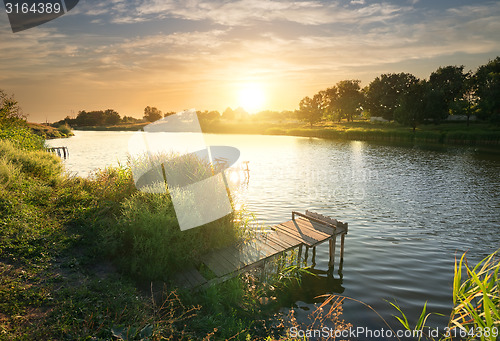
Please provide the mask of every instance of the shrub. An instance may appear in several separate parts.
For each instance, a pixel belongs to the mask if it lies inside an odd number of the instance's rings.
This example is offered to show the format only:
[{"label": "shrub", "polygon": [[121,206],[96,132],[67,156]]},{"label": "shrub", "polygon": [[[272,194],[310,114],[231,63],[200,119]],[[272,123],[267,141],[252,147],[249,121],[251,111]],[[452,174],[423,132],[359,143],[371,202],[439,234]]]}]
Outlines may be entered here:
[{"label": "shrub", "polygon": [[60,133],[61,133],[65,136],[70,136],[72,134],[72,130],[70,126],[68,124],[64,124],[62,125],[61,125],[57,128]]},{"label": "shrub", "polygon": [[0,141],[0,156],[3,156],[13,164],[19,167],[23,172],[30,176],[36,177],[53,183],[61,177],[63,170],[63,165],[57,157],[43,150],[20,151],[15,144],[8,141]]},{"label": "shrub", "polygon": [[168,194],[137,192],[123,202],[121,215],[116,224],[109,226],[102,232],[110,255],[116,259],[121,268],[136,278],[152,280],[159,279],[168,279],[168,275],[176,270],[184,268],[194,262],[210,249],[226,245],[236,238],[234,231],[232,217],[227,216],[203,226],[183,231],[179,227],[172,202]]},{"label": "shrub", "polygon": [[13,125],[9,126],[4,126],[0,127],[0,140],[9,140],[12,144],[21,149],[28,150],[40,150],[45,148],[45,142],[43,138],[39,136],[32,133],[29,128],[23,125]]}]

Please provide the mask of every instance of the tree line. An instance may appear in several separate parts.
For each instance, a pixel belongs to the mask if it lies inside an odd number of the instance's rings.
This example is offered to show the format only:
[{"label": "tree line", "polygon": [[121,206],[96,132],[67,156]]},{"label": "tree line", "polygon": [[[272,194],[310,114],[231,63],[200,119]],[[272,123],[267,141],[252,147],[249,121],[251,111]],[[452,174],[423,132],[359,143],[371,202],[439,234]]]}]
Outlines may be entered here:
[{"label": "tree line", "polygon": [[450,115],[466,115],[468,125],[471,115],[476,115],[479,119],[492,121],[496,123],[500,123],[500,56],[486,64],[479,67],[475,72],[464,72],[464,66],[452,66],[440,67],[429,75],[429,79],[420,79],[409,73],[393,73],[383,74],[377,77],[365,88],[360,88],[360,80],[343,80],[331,87],[318,92],[312,97],[304,97],[299,104],[299,108],[296,112],[299,119],[308,122],[311,126],[321,120],[326,119],[340,122],[343,118],[350,122],[356,116],[363,112],[373,117],[380,117],[389,121],[396,121],[402,124],[410,126],[415,130],[417,125],[426,121],[438,123],[444,120]]},{"label": "tree line", "polygon": [[[90,111],[80,110],[75,118],[68,116],[62,120],[52,123],[53,126],[58,126],[66,124],[72,127],[99,126],[105,126],[135,123],[144,123],[153,122],[165,117],[176,113],[175,111],[163,112],[156,107],[147,106],[144,110],[142,120],[131,116],[121,116],[118,112],[113,109]],[[210,111],[206,110],[204,111],[196,111],[200,120],[214,120],[223,116],[217,111]],[[226,115],[225,118],[227,118],[231,115]]]}]

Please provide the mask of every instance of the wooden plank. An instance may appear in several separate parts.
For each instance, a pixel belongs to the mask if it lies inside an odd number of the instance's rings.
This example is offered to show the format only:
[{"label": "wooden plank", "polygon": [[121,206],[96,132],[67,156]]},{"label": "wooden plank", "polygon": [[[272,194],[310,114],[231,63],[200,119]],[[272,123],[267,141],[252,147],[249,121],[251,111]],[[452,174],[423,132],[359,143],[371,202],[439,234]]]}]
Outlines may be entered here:
[{"label": "wooden plank", "polygon": [[292,226],[292,223],[285,225],[290,228],[294,228],[300,233],[308,236],[318,241],[323,241],[331,237],[332,235],[315,230],[313,226],[309,223],[306,221],[294,221]]},{"label": "wooden plank", "polygon": [[269,240],[276,244],[281,246],[284,249],[282,250],[287,250],[295,247],[297,245],[291,245],[287,243],[278,237],[276,233],[271,233],[273,234],[269,234],[266,236],[267,240]]},{"label": "wooden plank", "polygon": [[235,269],[239,269],[245,266],[245,264],[239,260],[239,255],[236,249],[224,248],[221,252],[225,259],[231,263]]},{"label": "wooden plank", "polygon": [[293,247],[297,246],[303,243],[303,241],[296,238],[287,234],[285,234],[278,229],[277,229],[277,225],[272,228],[276,228],[274,231],[275,233],[274,237],[278,238],[282,241],[287,243]]},{"label": "wooden plank", "polygon": [[181,272],[177,273],[173,279],[174,284],[175,284],[179,287],[187,289],[196,287],[203,284],[207,282],[207,281],[193,266]]},{"label": "wooden plank", "polygon": [[278,253],[278,252],[263,241],[258,239],[256,239],[254,240],[255,244],[255,247],[259,250],[263,251],[264,257],[261,258],[264,258],[269,257],[274,255]]},{"label": "wooden plank", "polygon": [[317,229],[315,229],[314,225],[309,221],[305,219],[296,219],[294,223],[297,228],[302,230],[304,233],[308,233],[314,238],[319,240],[326,239],[332,236],[332,233],[327,233]]},{"label": "wooden plank", "polygon": [[292,212],[292,220],[295,220],[295,215],[297,215],[306,218],[310,220],[313,220],[319,223],[327,225],[330,225],[330,223],[329,223],[324,220],[313,217],[309,215],[306,215],[299,212],[293,211]]},{"label": "wooden plank", "polygon": [[240,245],[239,249],[240,253],[240,260],[244,261],[247,265],[257,262],[262,259],[266,257],[266,252],[262,250],[257,249],[255,242],[251,242]]},{"label": "wooden plank", "polygon": [[288,236],[286,237],[292,238],[296,240],[301,244],[307,244],[314,243],[317,241],[313,239],[304,235],[301,236],[300,234],[295,231],[293,231],[284,226],[277,226],[278,230],[276,230],[278,234]]},{"label": "wooden plank", "polygon": [[302,241],[306,244],[311,245],[315,244],[322,240],[322,238],[320,238],[316,239],[300,231],[293,226],[280,224],[281,229],[280,230]]},{"label": "wooden plank", "polygon": [[194,286],[192,287],[196,287],[205,284],[203,283],[207,283],[207,281],[199,272],[196,268],[191,268],[189,271],[190,278],[192,283],[194,283]]},{"label": "wooden plank", "polygon": [[230,272],[234,271],[234,267],[227,261],[225,259],[218,251],[207,256],[203,263],[208,266],[210,270],[214,272],[218,277],[222,276]]},{"label": "wooden plank", "polygon": [[306,216],[309,216],[323,221],[329,224],[331,224],[335,226],[337,226],[338,222],[338,220],[329,217],[318,213],[306,210],[305,213]]},{"label": "wooden plank", "polygon": [[190,283],[188,279],[185,277],[184,272],[179,272],[181,273],[177,273],[173,279],[174,284],[179,287],[182,288],[188,288],[190,287]]},{"label": "wooden plank", "polygon": [[304,224],[305,225],[300,225],[295,221],[291,221],[281,224],[283,226],[294,232],[299,234],[301,236],[307,236],[317,241],[323,240],[324,239],[328,237],[323,234],[321,234],[315,231],[310,225],[308,226]]},{"label": "wooden plank", "polygon": [[295,221],[300,223],[307,222],[311,223],[312,228],[317,231],[319,231],[326,234],[330,236],[334,234],[335,234],[337,229],[335,229],[329,226],[323,225],[319,223],[307,220],[308,219],[302,218],[296,218],[296,220]]},{"label": "wooden plank", "polygon": [[[190,285],[189,287],[191,288],[196,287],[201,283],[206,282],[202,276],[198,272],[195,268],[190,268],[182,273],[184,274],[184,275],[187,280],[189,281]],[[195,274],[199,274],[199,278],[197,275]],[[201,276],[201,280],[200,278]]]},{"label": "wooden plank", "polygon": [[285,248],[279,244],[275,243],[272,239],[262,236],[261,237],[257,239],[266,245],[271,248],[276,252],[274,253],[279,253],[283,251],[284,251]]}]

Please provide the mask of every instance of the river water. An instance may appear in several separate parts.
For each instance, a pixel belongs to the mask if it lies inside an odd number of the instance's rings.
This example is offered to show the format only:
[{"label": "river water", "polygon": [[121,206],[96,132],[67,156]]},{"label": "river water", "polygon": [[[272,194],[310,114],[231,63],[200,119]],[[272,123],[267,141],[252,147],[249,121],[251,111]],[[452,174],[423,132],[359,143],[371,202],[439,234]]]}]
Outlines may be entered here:
[{"label": "river water", "polygon": [[[452,284],[454,259],[467,251],[469,262],[475,263],[500,247],[500,159],[498,155],[484,154],[472,148],[451,147],[429,148],[380,145],[357,141],[337,141],[285,136],[231,135],[206,134],[205,139],[208,145],[226,145],[238,148],[241,152],[240,160],[249,161],[250,175],[248,183],[244,181],[235,191],[238,198],[265,226],[289,220],[293,211],[313,210],[349,223],[349,232],[346,238],[342,278],[335,270],[333,279],[321,278],[306,284],[306,288],[296,292],[293,299],[298,307],[299,319],[305,320],[314,307],[315,296],[335,291],[368,304],[385,318],[394,322],[392,315],[397,313],[387,302],[396,300],[413,322],[417,319],[425,302],[428,301],[428,311],[434,311],[449,315],[452,304]],[[93,169],[121,163],[126,164],[129,139],[133,132],[107,132],[75,131],[75,137],[47,141],[50,146],[68,146],[70,158],[65,161],[67,170],[85,176]],[[344,304],[343,318],[354,325],[377,329],[385,326],[380,318],[362,304],[347,300]],[[316,268],[326,270],[328,262],[328,246],[326,242],[317,249]],[[447,317],[431,317],[430,325],[445,327]]]}]

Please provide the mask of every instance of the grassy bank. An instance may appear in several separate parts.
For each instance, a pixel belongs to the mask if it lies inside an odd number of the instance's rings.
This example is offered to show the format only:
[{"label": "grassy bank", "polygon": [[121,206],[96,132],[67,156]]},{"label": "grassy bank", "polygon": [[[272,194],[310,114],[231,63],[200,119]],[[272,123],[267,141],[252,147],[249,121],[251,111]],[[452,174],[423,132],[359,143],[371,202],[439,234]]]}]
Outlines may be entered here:
[{"label": "grassy bank", "polygon": [[35,134],[45,139],[62,138],[69,137],[74,135],[71,128],[66,125],[62,125],[56,128],[51,126],[28,122],[27,125],[30,130]]},{"label": "grassy bank", "polygon": [[211,122],[202,122],[203,132],[212,133],[262,134],[273,135],[283,135],[324,138],[328,139],[349,140],[377,141],[411,143],[429,143],[471,145],[494,146],[500,146],[500,127],[487,124],[472,124],[468,127],[463,123],[449,123],[437,125],[432,124],[419,126],[415,132],[410,128],[394,123],[374,123],[363,121],[335,123],[324,123],[323,125],[310,127],[306,125],[295,124],[291,123],[287,124],[242,122],[234,122],[215,121]]},{"label": "grassy bank", "polygon": [[176,221],[172,203],[168,195],[141,193],[136,190],[129,169],[108,169],[97,172],[87,179],[69,177],[64,174],[60,159],[40,149],[25,150],[15,146],[9,141],[1,140],[0,148],[0,340],[107,339],[141,340],[148,338],[152,340],[170,339],[175,340],[222,339],[259,339],[275,333],[283,333],[284,319],[272,314],[274,307],[261,303],[261,298],[280,285],[259,285],[252,275],[246,275],[198,293],[179,291],[171,284],[172,274],[190,264],[197,264],[201,255],[211,249],[223,246],[234,241],[245,227],[245,218],[229,216],[201,227],[181,232]]}]

